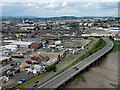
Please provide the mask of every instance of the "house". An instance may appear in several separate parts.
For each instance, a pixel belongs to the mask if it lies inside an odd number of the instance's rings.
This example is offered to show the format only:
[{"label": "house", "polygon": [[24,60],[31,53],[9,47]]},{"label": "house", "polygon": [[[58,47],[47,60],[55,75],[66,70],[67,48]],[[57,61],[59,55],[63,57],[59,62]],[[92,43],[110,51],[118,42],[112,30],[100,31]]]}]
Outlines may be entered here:
[{"label": "house", "polygon": [[37,54],[32,54],[31,56],[31,60],[33,60],[39,62],[44,61],[48,61],[50,58],[47,56],[45,56]]}]

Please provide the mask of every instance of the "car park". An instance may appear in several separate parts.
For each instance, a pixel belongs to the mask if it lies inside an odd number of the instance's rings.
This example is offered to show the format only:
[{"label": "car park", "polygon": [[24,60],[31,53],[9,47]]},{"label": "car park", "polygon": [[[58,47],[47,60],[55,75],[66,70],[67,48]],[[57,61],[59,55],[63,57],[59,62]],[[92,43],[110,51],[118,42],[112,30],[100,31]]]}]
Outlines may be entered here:
[{"label": "car park", "polygon": [[18,68],[14,68],[14,69],[6,71],[6,76],[11,77],[19,73],[20,73],[20,69]]}]

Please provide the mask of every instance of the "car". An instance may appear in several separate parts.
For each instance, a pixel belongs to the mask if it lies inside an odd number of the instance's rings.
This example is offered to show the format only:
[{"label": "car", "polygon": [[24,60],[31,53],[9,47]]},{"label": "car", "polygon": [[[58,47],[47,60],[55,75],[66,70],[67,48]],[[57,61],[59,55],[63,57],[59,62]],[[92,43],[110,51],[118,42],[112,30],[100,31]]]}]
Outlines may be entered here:
[{"label": "car", "polygon": [[0,90],[2,90],[3,89],[1,85],[0,88]]},{"label": "car", "polygon": [[20,62],[14,62],[9,65],[15,67],[20,65],[22,63]]},{"label": "car", "polygon": [[37,83],[39,83],[39,81],[34,82]]},{"label": "car", "polygon": [[18,84],[18,85],[23,83],[26,82],[26,79],[23,79],[19,80],[17,84]]},{"label": "car", "polygon": [[56,69],[52,71],[54,72],[58,71],[56,70]]},{"label": "car", "polygon": [[24,55],[22,54],[13,54],[12,57],[15,58],[24,58]]},{"label": "car", "polygon": [[73,68],[76,70],[78,70],[78,68],[76,67]]},{"label": "car", "polygon": [[74,69],[77,70],[78,70],[78,68]]},{"label": "car", "polygon": [[32,87],[36,87],[38,85],[36,84]]},{"label": "car", "polygon": [[4,82],[2,83],[7,83],[9,81],[8,77],[4,76],[2,76],[1,78],[0,76],[0,81]]},{"label": "car", "polygon": [[11,86],[10,88],[15,88],[15,86]]}]

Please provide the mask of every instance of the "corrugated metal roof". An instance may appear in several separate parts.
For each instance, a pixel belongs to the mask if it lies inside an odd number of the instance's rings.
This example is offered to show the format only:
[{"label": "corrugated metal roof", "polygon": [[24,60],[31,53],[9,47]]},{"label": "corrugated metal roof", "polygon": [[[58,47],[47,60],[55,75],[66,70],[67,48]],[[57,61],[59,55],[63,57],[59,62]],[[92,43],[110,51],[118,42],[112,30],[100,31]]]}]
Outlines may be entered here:
[{"label": "corrugated metal roof", "polygon": [[13,45],[30,45],[34,42],[26,42],[20,41],[16,41],[10,44]]}]

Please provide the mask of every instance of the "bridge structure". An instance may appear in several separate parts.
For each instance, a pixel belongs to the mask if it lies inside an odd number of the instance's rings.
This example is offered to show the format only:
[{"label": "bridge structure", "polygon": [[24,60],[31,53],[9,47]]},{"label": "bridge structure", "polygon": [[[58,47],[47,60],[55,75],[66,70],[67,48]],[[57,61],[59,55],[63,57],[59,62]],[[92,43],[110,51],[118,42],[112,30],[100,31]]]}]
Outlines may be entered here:
[{"label": "bridge structure", "polygon": [[[102,39],[106,42],[106,46],[100,50],[91,55],[79,63],[70,68],[64,72],[53,78],[41,85],[37,88],[35,89],[44,88],[50,88],[55,89],[63,85],[68,81],[71,79],[73,79],[74,76],[83,72],[84,71],[89,70],[90,68],[100,64],[102,62],[102,58],[106,55],[108,54],[106,53],[109,53],[112,49],[114,45],[112,41],[111,42],[108,38],[104,38]],[[77,71],[75,68],[76,66],[78,69]]]}]

